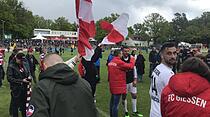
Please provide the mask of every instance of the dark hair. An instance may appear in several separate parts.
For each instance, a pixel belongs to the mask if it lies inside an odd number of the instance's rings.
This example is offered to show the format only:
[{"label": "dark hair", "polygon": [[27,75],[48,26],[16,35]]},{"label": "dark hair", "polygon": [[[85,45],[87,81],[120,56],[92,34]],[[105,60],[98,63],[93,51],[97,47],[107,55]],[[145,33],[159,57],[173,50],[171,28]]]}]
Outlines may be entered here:
[{"label": "dark hair", "polygon": [[115,57],[119,55],[121,51],[120,49],[116,49],[118,50],[114,50],[114,54],[113,54]]},{"label": "dark hair", "polygon": [[127,49],[129,49],[129,47],[124,45],[123,47],[122,45],[122,50]]},{"label": "dark hair", "polygon": [[195,57],[191,57],[186,60],[184,62],[181,68],[181,72],[192,72],[197,74],[203,77],[209,81],[210,83],[210,70],[206,64],[207,63],[205,63],[199,58]]},{"label": "dark hair", "polygon": [[174,47],[176,47],[175,43],[171,42],[165,42],[162,46],[160,50],[160,54],[161,53],[167,48]]}]

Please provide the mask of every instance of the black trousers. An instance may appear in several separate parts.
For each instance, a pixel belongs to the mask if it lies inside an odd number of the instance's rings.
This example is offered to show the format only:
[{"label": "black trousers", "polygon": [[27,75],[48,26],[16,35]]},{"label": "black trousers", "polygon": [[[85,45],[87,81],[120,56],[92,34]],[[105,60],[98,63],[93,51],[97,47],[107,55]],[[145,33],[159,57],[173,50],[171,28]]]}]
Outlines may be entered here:
[{"label": "black trousers", "polygon": [[97,78],[97,82],[100,82],[100,66],[96,66]]},{"label": "black trousers", "polygon": [[20,91],[12,91],[11,96],[11,105],[12,113],[13,117],[18,117],[18,113],[20,109],[22,116],[22,117],[26,117],[26,106],[27,92],[26,90],[21,90],[23,91],[18,90]]}]

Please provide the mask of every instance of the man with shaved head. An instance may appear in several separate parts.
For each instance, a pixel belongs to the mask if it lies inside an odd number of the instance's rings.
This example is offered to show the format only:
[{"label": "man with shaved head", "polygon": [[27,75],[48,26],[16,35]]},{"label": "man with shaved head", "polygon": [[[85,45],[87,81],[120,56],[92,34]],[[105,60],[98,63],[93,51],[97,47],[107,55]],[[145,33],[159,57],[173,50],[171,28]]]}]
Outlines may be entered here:
[{"label": "man with shaved head", "polygon": [[90,86],[88,82],[80,78],[78,74],[72,69],[73,65],[77,65],[75,63],[79,60],[79,56],[74,57],[73,60],[67,61],[65,64],[63,60],[59,55],[55,54],[49,54],[44,57],[43,63],[44,71],[40,74],[39,78],[40,80],[34,88],[32,92],[32,95],[29,107],[27,111],[27,116],[30,117],[60,117],[58,116],[67,117],[98,117],[97,112],[92,95]]}]

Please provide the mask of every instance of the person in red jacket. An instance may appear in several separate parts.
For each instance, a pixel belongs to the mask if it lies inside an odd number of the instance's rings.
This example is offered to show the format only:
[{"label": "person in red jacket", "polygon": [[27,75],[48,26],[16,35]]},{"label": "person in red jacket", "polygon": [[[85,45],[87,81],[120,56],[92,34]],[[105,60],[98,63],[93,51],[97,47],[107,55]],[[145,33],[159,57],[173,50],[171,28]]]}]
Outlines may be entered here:
[{"label": "person in red jacket", "polygon": [[162,92],[161,99],[161,111],[162,117],[210,117],[210,95],[209,97],[210,91],[210,70],[206,64],[200,59],[195,57],[191,57],[184,62],[181,70],[182,72],[175,75],[171,77],[171,78],[168,85],[166,86]]},{"label": "person in red jacket", "polygon": [[120,97],[124,94],[126,94],[126,71],[134,68],[135,60],[132,56],[130,62],[131,63],[127,63],[121,60],[122,54],[121,50],[115,50],[114,53],[114,57],[108,65],[108,76],[110,91],[112,95],[111,94],[110,109],[110,116],[113,117],[118,117],[118,106],[120,99]]}]

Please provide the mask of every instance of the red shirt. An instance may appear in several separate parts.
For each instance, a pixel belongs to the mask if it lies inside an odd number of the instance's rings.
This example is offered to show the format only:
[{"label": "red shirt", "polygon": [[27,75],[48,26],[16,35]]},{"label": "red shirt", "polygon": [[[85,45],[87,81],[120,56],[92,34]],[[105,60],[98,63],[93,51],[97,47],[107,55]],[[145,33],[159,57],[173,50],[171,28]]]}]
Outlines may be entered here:
[{"label": "red shirt", "polygon": [[180,73],[175,75],[170,79],[169,83],[164,89],[162,92],[161,99],[161,111],[162,117],[210,117],[210,83],[204,78],[196,74],[189,72],[185,72],[187,73]]}]

